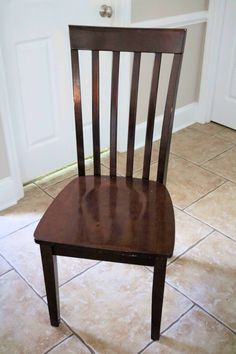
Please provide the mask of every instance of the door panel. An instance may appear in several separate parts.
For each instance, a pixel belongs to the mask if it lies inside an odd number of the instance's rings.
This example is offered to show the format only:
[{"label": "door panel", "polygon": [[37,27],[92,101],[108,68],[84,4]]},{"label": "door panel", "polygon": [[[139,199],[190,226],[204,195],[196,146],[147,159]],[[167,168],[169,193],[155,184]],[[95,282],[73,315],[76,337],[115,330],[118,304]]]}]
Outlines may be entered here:
[{"label": "door panel", "polygon": [[225,12],[220,51],[216,82],[215,94],[214,96],[212,114],[211,120],[219,123],[234,129],[236,129],[236,24],[236,0],[228,0],[226,3],[226,8]]},{"label": "door panel", "polygon": [[[1,39],[8,84],[8,90],[13,119],[13,123],[23,183],[56,169],[76,161],[75,131],[73,112],[71,71],[68,24],[97,25],[108,26],[112,24],[112,20],[108,18],[102,18],[99,14],[99,9],[103,2],[98,0],[16,0],[11,0],[0,4],[4,11]],[[86,80],[83,100],[85,113],[85,132],[89,132],[91,124],[91,83],[88,83],[88,74],[91,70],[91,62],[83,52],[84,71],[83,76]],[[102,67],[107,67],[110,55],[104,55]],[[91,156],[91,144],[87,144],[86,154]],[[107,82],[106,77],[107,72],[102,68],[103,81]],[[104,113],[104,120],[108,120],[108,116]],[[106,4],[110,5],[112,0],[107,0]]]}]

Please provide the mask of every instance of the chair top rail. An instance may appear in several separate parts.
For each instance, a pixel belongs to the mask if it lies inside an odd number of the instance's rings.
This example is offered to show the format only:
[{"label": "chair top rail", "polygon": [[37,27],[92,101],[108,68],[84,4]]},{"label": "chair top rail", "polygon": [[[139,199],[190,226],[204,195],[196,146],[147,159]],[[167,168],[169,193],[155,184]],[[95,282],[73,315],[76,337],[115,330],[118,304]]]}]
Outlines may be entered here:
[{"label": "chair top rail", "polygon": [[[159,52],[164,53],[181,54],[184,50],[184,38],[186,34],[186,29],[169,29],[125,28],[113,27],[108,29],[107,27],[96,27],[96,32],[94,31],[95,27],[93,26],[78,26],[70,25],[69,28],[71,45],[71,49],[80,50],[89,50],[135,52],[148,52],[152,53]],[[128,36],[126,35],[128,30]]]}]

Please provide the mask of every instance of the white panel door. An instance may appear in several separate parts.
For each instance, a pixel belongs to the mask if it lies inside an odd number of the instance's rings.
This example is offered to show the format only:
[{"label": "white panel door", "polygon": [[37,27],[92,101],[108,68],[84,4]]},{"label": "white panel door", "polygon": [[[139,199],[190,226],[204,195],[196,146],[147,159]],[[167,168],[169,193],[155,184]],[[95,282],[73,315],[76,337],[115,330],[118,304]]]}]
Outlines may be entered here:
[{"label": "white panel door", "polygon": [[234,129],[236,129],[236,0],[227,0],[226,5],[222,35],[217,74],[215,92],[211,120]]},{"label": "white panel door", "polygon": [[[68,24],[111,26],[113,19],[99,16],[99,8],[103,4],[103,0],[5,0],[0,4],[1,20],[1,32],[0,36],[6,69],[9,97],[22,178],[22,182],[25,182],[70,163],[76,161],[75,131],[73,112],[71,69]],[[80,54],[83,69],[82,72],[82,108],[85,115],[84,123],[86,136],[91,136],[91,57],[87,52]],[[101,66],[102,90],[109,84],[110,66],[109,54],[102,53]],[[105,119],[102,124],[101,135],[104,130],[109,108],[109,96],[101,101],[102,114]],[[86,147],[86,155],[92,155],[91,140]],[[106,0],[106,5],[111,5],[112,0]]]}]

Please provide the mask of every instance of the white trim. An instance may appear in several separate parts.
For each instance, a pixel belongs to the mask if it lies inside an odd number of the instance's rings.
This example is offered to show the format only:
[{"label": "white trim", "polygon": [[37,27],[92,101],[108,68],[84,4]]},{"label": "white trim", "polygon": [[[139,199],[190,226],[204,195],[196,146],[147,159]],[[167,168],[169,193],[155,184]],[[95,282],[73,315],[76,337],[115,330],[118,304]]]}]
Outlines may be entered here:
[{"label": "white trim", "polygon": [[201,12],[186,13],[188,14],[174,16],[166,17],[157,19],[147,20],[139,22],[135,22],[131,24],[131,27],[141,27],[150,28],[148,27],[157,28],[167,27],[169,28],[178,27],[182,27],[188,25],[196,24],[200,23],[205,22],[208,20],[208,11],[199,11]]},{"label": "white trim", "polygon": [[226,0],[210,0],[209,7],[208,21],[206,34],[205,45],[201,78],[200,90],[199,97],[199,103],[197,115],[197,121],[204,123],[211,121],[211,116],[215,87],[217,66],[218,62],[220,45],[222,33],[226,3]]},{"label": "white trim", "polygon": [[4,63],[2,55],[1,48],[0,49],[0,104],[2,119],[3,131],[4,135],[8,159],[10,172],[10,176],[0,179],[0,210],[1,210],[14,204],[21,198],[23,197],[23,188],[20,177],[18,164],[18,160],[15,147],[14,140],[13,132],[11,124],[10,114],[6,81],[4,71]]},{"label": "white trim", "polygon": [[[173,129],[173,133],[188,126],[193,124],[195,121],[195,117],[198,104],[196,101],[192,103],[187,105],[176,109],[175,112],[174,124]],[[142,122],[144,123],[137,124],[136,128],[135,139],[135,149],[142,148],[145,144],[146,122]],[[163,118],[163,114],[155,118],[154,132],[153,136],[153,140],[157,140],[160,139]],[[123,152],[127,150],[127,146],[125,142],[125,144],[119,146],[119,152]]]},{"label": "white trim", "polygon": [[112,0],[111,3],[113,8],[114,14],[112,18],[112,26],[129,27],[131,22],[131,11],[132,1],[130,0]]},{"label": "white trim", "polygon": [[[118,128],[117,139],[118,151],[123,151],[127,149],[127,142],[126,137],[128,128],[127,123],[127,118],[125,118],[129,116],[129,100],[130,96],[131,74],[131,54],[127,52],[128,53],[121,53],[120,62],[119,92],[118,93],[119,97],[119,101],[124,103],[121,105],[119,105],[118,116]],[[114,9],[114,18],[112,24],[113,26],[130,27],[131,21],[131,10],[132,0],[112,0],[112,5]]]},{"label": "white trim", "polygon": [[15,184],[13,178],[10,176],[0,180],[0,210],[6,209],[7,208],[17,203],[17,197],[15,191]]}]

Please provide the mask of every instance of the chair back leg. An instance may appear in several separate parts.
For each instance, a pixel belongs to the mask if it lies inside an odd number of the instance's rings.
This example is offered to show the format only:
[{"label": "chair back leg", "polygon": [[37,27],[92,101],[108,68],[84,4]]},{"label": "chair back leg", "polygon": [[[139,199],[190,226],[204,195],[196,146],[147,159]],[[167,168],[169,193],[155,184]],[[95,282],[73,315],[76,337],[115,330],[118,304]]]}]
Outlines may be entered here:
[{"label": "chair back leg", "polygon": [[154,340],[159,340],[160,334],[161,322],[163,302],[164,292],[165,280],[166,270],[166,266],[167,258],[165,257],[160,257],[156,259],[154,267],[153,283],[152,296],[152,306],[151,329],[151,338]]},{"label": "chair back leg", "polygon": [[59,296],[58,283],[58,279],[57,260],[56,256],[52,252],[52,248],[49,246],[41,244],[40,246],[43,269],[45,285],[49,312],[51,325],[57,327],[59,326],[60,320]]}]

